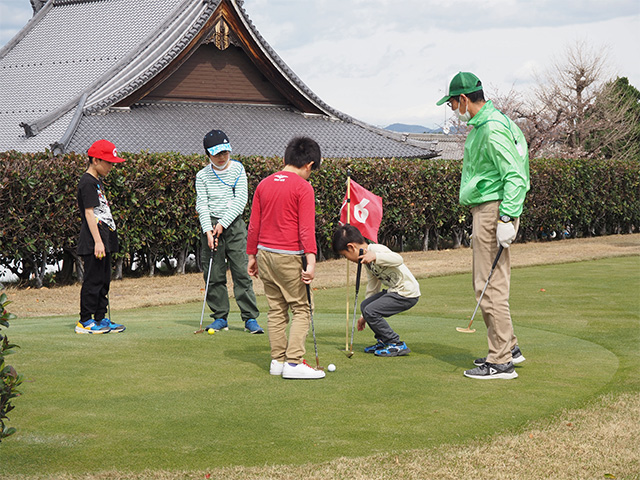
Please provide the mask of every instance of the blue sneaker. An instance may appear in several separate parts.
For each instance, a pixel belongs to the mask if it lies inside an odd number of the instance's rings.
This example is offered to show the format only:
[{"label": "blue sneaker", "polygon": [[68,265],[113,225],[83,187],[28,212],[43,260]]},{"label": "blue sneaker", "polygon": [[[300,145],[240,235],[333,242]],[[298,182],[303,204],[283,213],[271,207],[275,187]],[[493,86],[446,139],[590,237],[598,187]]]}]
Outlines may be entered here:
[{"label": "blue sneaker", "polygon": [[85,322],[78,322],[75,327],[75,333],[80,334],[103,334],[111,332],[109,328],[99,323],[98,324],[92,320],[89,320]]},{"label": "blue sneaker", "polygon": [[264,331],[259,325],[255,319],[250,319],[245,322],[245,331],[247,331],[252,334],[264,334]]},{"label": "blue sneaker", "polygon": [[213,329],[216,333],[217,332],[221,330],[228,330],[228,325],[227,320],[223,318],[218,318],[220,319],[217,319],[206,327],[205,326],[205,330]]},{"label": "blue sneaker", "polygon": [[375,353],[375,351],[386,347],[388,345],[378,340],[376,344],[364,348],[364,352],[367,353]]},{"label": "blue sneaker", "polygon": [[393,343],[387,344],[384,348],[376,350],[374,353],[376,356],[385,357],[389,357],[402,356],[407,355],[410,351],[405,342],[399,342],[397,343]]},{"label": "blue sneaker", "polygon": [[113,323],[109,318],[105,318],[101,320],[100,324],[101,326],[109,328],[111,332],[119,333],[125,331],[126,327],[120,324]]}]

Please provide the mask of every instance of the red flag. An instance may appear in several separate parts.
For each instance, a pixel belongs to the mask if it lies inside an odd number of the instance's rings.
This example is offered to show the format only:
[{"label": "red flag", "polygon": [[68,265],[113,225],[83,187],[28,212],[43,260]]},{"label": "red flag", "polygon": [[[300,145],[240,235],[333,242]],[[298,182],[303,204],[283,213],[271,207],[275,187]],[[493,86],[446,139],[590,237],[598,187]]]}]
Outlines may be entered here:
[{"label": "red flag", "polygon": [[[349,203],[350,215],[349,223],[354,226],[361,232],[363,236],[377,243],[377,234],[383,216],[382,198],[374,194],[361,186],[349,178],[351,199]],[[343,225],[347,224],[347,195],[345,195],[345,199],[341,207],[340,222]]]}]

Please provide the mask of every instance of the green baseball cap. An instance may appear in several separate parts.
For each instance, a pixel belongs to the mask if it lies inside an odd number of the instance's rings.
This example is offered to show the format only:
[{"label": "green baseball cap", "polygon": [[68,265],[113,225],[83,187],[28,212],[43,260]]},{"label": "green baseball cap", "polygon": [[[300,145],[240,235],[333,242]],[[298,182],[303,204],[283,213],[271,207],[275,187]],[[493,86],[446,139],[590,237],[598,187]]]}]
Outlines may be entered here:
[{"label": "green baseball cap", "polygon": [[460,72],[454,76],[449,85],[449,89],[448,94],[438,101],[436,105],[439,106],[443,104],[453,97],[463,94],[469,94],[477,91],[482,90],[482,84],[477,76],[470,72]]}]

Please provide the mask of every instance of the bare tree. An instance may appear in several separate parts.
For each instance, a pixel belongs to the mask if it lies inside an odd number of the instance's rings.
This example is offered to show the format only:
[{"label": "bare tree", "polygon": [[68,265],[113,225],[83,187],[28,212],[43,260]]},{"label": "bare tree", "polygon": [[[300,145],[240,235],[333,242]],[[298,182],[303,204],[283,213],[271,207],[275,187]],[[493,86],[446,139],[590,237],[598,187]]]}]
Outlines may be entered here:
[{"label": "bare tree", "polygon": [[[530,146],[530,156],[546,157],[580,158],[601,157],[605,151],[604,146],[618,144],[626,138],[630,138],[634,127],[633,122],[628,122],[628,110],[634,106],[628,99],[617,98],[613,83],[607,74],[607,52],[605,48],[598,50],[592,48],[583,41],[569,46],[562,61],[555,61],[543,76],[537,76],[537,85],[534,89],[532,101],[521,110],[522,126]],[[608,135],[601,135],[606,131]]]},{"label": "bare tree", "polygon": [[583,143],[585,135],[585,118],[588,109],[595,101],[600,87],[607,79],[603,77],[604,68],[606,63],[606,51],[598,52],[588,46],[585,42],[581,41],[569,46],[566,51],[565,58],[562,62],[555,61],[546,74],[543,82],[538,79],[538,86],[535,90],[535,95],[541,106],[540,114],[545,118],[544,127],[551,128],[549,142],[545,147],[551,147],[551,152],[572,156],[584,156]]}]

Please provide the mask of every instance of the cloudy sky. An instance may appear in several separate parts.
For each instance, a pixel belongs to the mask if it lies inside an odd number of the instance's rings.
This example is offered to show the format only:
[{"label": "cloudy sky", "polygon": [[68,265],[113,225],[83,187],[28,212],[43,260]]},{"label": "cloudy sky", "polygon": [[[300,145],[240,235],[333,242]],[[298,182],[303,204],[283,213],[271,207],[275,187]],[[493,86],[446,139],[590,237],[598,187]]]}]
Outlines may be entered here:
[{"label": "cloudy sky", "polygon": [[[585,41],[593,51],[606,51],[610,76],[627,76],[633,86],[640,89],[640,0],[466,0],[245,0],[244,7],[263,36],[293,70],[320,98],[333,107],[366,122],[382,126],[397,122],[435,127],[444,124],[446,107],[436,107],[435,102],[445,94],[448,81],[459,70],[471,71],[480,77],[487,90],[505,93],[512,89],[527,94],[534,82],[534,72],[543,73],[556,60],[561,60],[570,45]],[[32,16],[30,0],[0,0],[0,45],[5,45]]]}]

